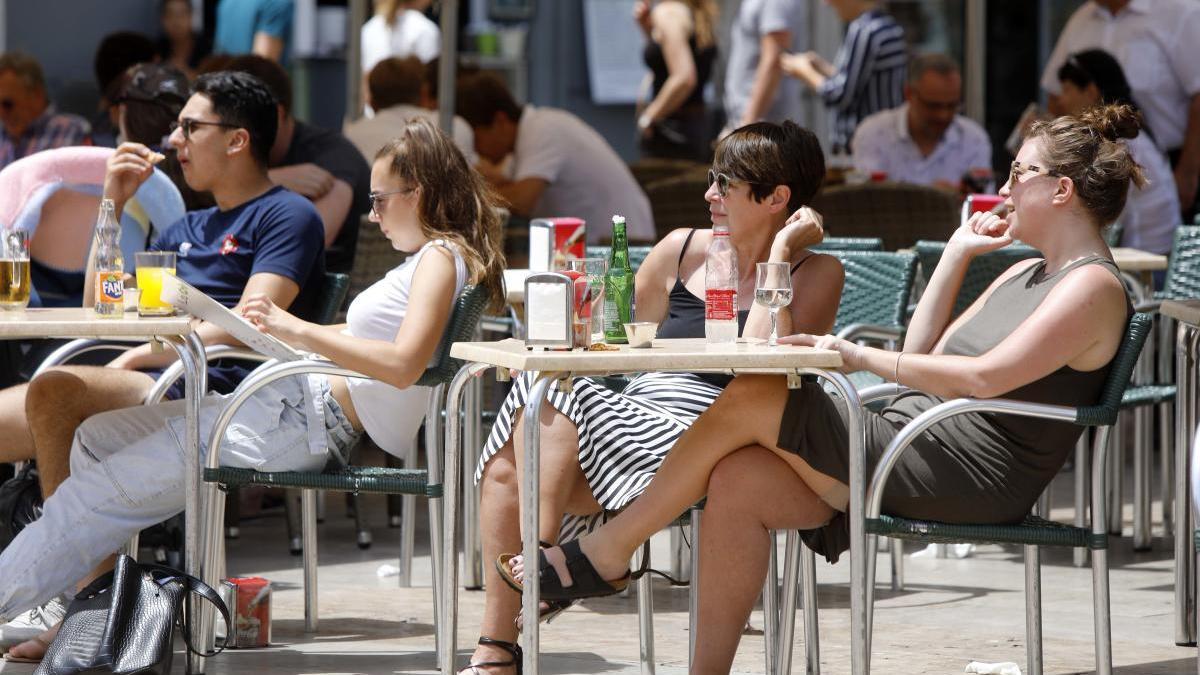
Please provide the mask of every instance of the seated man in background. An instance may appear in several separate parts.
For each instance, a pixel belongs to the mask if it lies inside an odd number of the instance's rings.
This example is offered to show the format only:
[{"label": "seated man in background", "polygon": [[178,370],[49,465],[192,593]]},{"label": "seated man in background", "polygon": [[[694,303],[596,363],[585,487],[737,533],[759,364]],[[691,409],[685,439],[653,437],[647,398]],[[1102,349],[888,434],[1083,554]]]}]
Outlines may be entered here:
[{"label": "seated man in background", "polygon": [[[324,278],[322,228],[318,214],[307,200],[271,182],[267,172],[268,153],[276,134],[276,101],[264,83],[243,73],[211,73],[198,79],[169,139],[182,165],[185,179],[194,190],[212,191],[217,207],[191,212],[161,233],[151,249],[177,252],[177,275],[231,308],[253,295],[264,294],[280,306],[301,314],[311,309]],[[49,498],[69,474],[70,451],[76,428],[89,417],[101,412],[140,405],[163,369],[176,359],[172,349],[154,353],[148,344],[127,351],[106,367],[66,366],[51,369],[28,384],[0,390],[0,461],[11,462],[37,458],[44,497]],[[152,152],[142,144],[126,143],[110,158],[103,195],[114,200],[118,216],[135,191],[153,173]],[[63,616],[62,600],[52,600],[0,627],[0,646],[28,640],[15,654],[23,658],[41,657],[48,640],[43,633]],[[209,367],[209,387],[223,393],[230,392],[251,369],[246,364],[216,364]],[[25,608],[32,589],[0,586],[0,617],[13,617],[15,609]],[[196,331],[206,345],[238,343],[216,325],[201,322]],[[94,293],[87,291],[83,302],[89,307]]]},{"label": "seated man in background", "polygon": [[278,101],[278,130],[270,154],[270,177],[272,181],[310,199],[320,215],[325,226],[326,268],[332,272],[348,272],[352,266],[361,217],[369,210],[370,169],[356,148],[341,133],[304,123],[292,116],[293,94],[290,79],[284,69],[276,63],[260,56],[248,55],[230,59],[226,69],[249,73],[265,83]]},{"label": "seated man in background", "polygon": [[[911,60],[904,90],[905,104],[870,116],[859,124],[852,141],[854,167],[864,173],[885,172],[888,180],[929,185],[956,191],[975,192],[990,191],[993,187],[990,177],[992,161],[991,143],[984,129],[976,122],[959,114],[963,80],[958,66],[950,57],[940,54],[925,54]],[[987,177],[974,176],[974,184],[969,185],[973,172]]]},{"label": "seated man in background", "polygon": [[[459,79],[457,87],[457,112],[470,124],[475,136],[475,149],[480,157],[478,168],[506,201],[514,214],[525,217],[576,216],[587,221],[588,245],[607,240],[611,235],[611,215],[625,215],[630,241],[655,241],[656,234],[648,199],[625,164],[602,136],[575,115],[562,110],[517,104],[503,82],[493,74],[481,73]],[[506,174],[499,166],[512,153],[511,172]]]},{"label": "seated man in background", "polygon": [[[392,57],[380,61],[367,76],[367,103],[374,111],[374,117],[364,117],[346,125],[343,133],[358,149],[368,163],[373,162],[378,151],[393,138],[409,119],[416,117],[425,118],[438,125],[437,98],[430,99],[430,88],[426,81],[426,67],[416,56],[402,58]],[[475,163],[474,137],[470,126],[460,117],[454,116],[452,138],[469,162]]]},{"label": "seated man in background", "polygon": [[16,160],[44,149],[76,145],[90,145],[90,126],[83,118],[73,115],[56,113],[48,100],[42,68],[34,58],[24,53],[14,51],[0,54],[0,169]]}]

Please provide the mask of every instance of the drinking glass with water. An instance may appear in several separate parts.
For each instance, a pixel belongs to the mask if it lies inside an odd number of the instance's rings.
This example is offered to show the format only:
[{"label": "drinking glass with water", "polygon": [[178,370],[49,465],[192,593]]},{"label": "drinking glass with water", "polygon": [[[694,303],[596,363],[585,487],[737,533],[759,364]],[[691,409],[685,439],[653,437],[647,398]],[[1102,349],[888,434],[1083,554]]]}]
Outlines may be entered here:
[{"label": "drinking glass with water", "polygon": [[21,310],[29,305],[31,293],[30,263],[27,233],[21,230],[12,230],[4,234],[0,251],[0,310]]},{"label": "drinking glass with water", "polygon": [[757,267],[757,276],[755,296],[755,302],[769,310],[770,316],[770,333],[767,346],[772,347],[777,345],[777,316],[779,309],[790,304],[793,293],[790,276],[790,264],[786,262],[758,262]]}]

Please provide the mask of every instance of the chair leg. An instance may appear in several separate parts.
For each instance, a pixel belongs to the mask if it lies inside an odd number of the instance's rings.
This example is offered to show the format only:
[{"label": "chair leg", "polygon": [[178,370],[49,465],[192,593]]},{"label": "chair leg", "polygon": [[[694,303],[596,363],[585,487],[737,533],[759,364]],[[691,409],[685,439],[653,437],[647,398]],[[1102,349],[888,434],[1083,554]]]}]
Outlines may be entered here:
[{"label": "chair leg", "polygon": [[1108,463],[1108,496],[1107,514],[1108,532],[1116,536],[1121,536],[1123,523],[1123,498],[1124,439],[1125,415],[1120,415],[1114,427],[1110,449],[1110,457]]},{"label": "chair leg", "polygon": [[[636,581],[639,628],[640,656],[640,671],[642,675],[654,675],[655,669],[654,635],[653,622],[653,591],[650,575],[644,575]],[[635,556],[636,569],[641,567],[644,549],[639,548]]]},{"label": "chair leg", "polygon": [[316,539],[317,517],[316,490],[306,489],[301,492],[303,569],[305,601],[305,632],[314,633],[318,630],[317,544]]},{"label": "chair leg", "polygon": [[[1043,667],[1041,578],[1040,573],[1040,548],[1035,545],[1024,545],[1026,626],[1027,675],[1042,675]],[[1049,518],[1049,510],[1043,502],[1049,500],[1040,500],[1035,510],[1036,514],[1045,518]],[[1048,494],[1044,491],[1043,498]]]},{"label": "chair leg", "polygon": [[691,581],[689,589],[689,644],[688,656],[689,669],[695,658],[695,641],[698,618],[699,590],[699,539],[701,531],[702,508],[694,507],[690,509],[690,527],[692,540],[691,555]]},{"label": "chair leg", "polygon": [[[448,639],[453,650],[454,638],[453,631],[443,637],[441,628],[440,609],[443,591],[442,568],[444,555],[457,556],[457,550],[443,551],[444,512],[442,497],[430,497],[427,501],[432,569],[431,580],[434,607],[435,637],[435,651],[441,654],[441,639]],[[441,412],[446,406],[446,384],[441,384],[434,387],[430,395],[429,406],[426,413],[424,446],[429,479],[431,483],[441,483],[444,479],[443,471],[444,431]],[[413,531],[415,527],[408,527],[404,531]],[[413,513],[414,509],[405,509],[409,513]]]},{"label": "chair leg", "polygon": [[1162,509],[1163,537],[1167,537],[1173,530],[1173,455],[1171,451],[1173,444],[1173,423],[1175,411],[1175,406],[1173,402],[1168,402],[1158,406],[1158,419],[1159,429],[1158,442],[1160,466],[1159,465],[1160,478],[1159,483]]},{"label": "chair leg", "polygon": [[[412,571],[415,546],[416,512],[416,495],[406,494],[401,497],[401,512],[400,551],[398,583],[401,588],[408,588],[412,586]],[[407,469],[413,469],[417,467],[416,445],[414,442],[407,451],[403,460],[403,466]]]},{"label": "chair leg", "polygon": [[903,557],[904,549],[903,540],[897,539],[889,539],[891,568],[891,587],[894,592],[904,591],[904,561]]},{"label": "chair leg", "polygon": [[482,378],[474,378],[465,387],[463,423],[463,436],[462,477],[461,500],[463,532],[463,575],[461,580],[463,587],[474,589],[483,588],[483,560],[479,510],[480,491],[474,483],[474,468],[482,442],[481,416],[482,412]]},{"label": "chair leg", "polygon": [[870,661],[872,646],[873,614],[873,605],[875,593],[876,569],[876,564],[878,552],[879,539],[878,535],[867,534],[866,568],[865,593],[866,597],[865,608],[865,616],[862,623],[865,627],[865,638],[864,673],[870,673]]},{"label": "chair leg", "polygon": [[1151,452],[1151,441],[1150,437],[1153,433],[1153,408],[1149,406],[1140,406],[1133,411],[1134,419],[1133,469],[1134,477],[1133,514],[1133,547],[1136,552],[1150,550],[1152,544],[1150,516]]},{"label": "chair leg", "polygon": [[[1074,526],[1083,528],[1088,526],[1087,514],[1089,501],[1090,484],[1089,479],[1090,453],[1088,441],[1090,430],[1085,429],[1077,442],[1075,450],[1074,473],[1074,499],[1075,503]],[[1088,548],[1074,548],[1073,553],[1073,562],[1075,567],[1082,567],[1086,565],[1088,560]]]},{"label": "chair leg", "polygon": [[1092,471],[1093,490],[1092,503],[1092,532],[1094,537],[1105,538],[1105,546],[1094,549],[1091,554],[1092,562],[1096,668],[1097,675],[1112,675],[1111,633],[1107,547],[1106,518],[1103,480],[1105,476],[1106,460],[1108,438],[1111,427],[1100,427],[1097,431],[1093,456],[1096,463]]},{"label": "chair leg", "polygon": [[[774,619],[773,641],[767,644],[768,657],[774,649],[774,659],[768,658],[768,673],[790,673],[793,659],[795,614],[799,590],[799,538],[796,530],[787,530],[785,536],[782,588],[778,596],[778,612],[768,613],[764,595],[764,608],[765,622]],[[775,575],[768,574],[767,583],[769,587],[764,587],[764,594],[769,590],[775,591]],[[775,538],[772,532],[771,542],[772,550],[775,550]]]},{"label": "chair leg", "polygon": [[[764,668],[767,675],[774,675],[780,672],[778,656],[781,645],[781,621],[778,586],[779,572],[776,531],[768,531],[769,543],[767,573],[765,577],[761,594],[762,613],[763,617]],[[788,589],[786,575],[784,583]]]},{"label": "chair leg", "polygon": [[806,675],[820,675],[820,658],[818,616],[818,599],[816,581],[816,566],[815,553],[806,546],[801,546],[801,569],[804,609],[804,620],[806,663],[805,671]]}]

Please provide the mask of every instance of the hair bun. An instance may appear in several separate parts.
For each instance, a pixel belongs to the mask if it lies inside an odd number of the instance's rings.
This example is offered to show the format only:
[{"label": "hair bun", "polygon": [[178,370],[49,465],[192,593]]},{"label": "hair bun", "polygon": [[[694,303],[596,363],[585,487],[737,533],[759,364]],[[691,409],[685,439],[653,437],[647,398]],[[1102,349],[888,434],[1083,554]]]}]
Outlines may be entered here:
[{"label": "hair bun", "polygon": [[1141,113],[1128,104],[1096,106],[1085,111],[1079,115],[1079,120],[1094,130],[1107,140],[1114,141],[1121,139],[1132,139],[1136,137],[1143,125]]}]

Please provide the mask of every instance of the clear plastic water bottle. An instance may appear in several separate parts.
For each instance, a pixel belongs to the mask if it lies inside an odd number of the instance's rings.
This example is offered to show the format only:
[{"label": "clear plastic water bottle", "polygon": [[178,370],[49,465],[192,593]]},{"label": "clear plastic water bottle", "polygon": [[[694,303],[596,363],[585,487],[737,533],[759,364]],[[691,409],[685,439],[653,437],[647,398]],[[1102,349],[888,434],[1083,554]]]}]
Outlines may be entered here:
[{"label": "clear plastic water bottle", "polygon": [[707,342],[711,344],[734,344],[738,336],[738,281],[737,260],[730,239],[728,227],[723,225],[714,225],[713,236],[706,253],[705,279],[705,333]]},{"label": "clear plastic water bottle", "polygon": [[124,272],[123,255],[120,245],[120,226],[115,214],[115,205],[112,199],[102,199],[95,231],[96,242],[94,256],[95,282],[96,288],[94,309],[97,315],[107,318],[121,318],[124,312],[123,295],[124,284],[123,277]]}]

